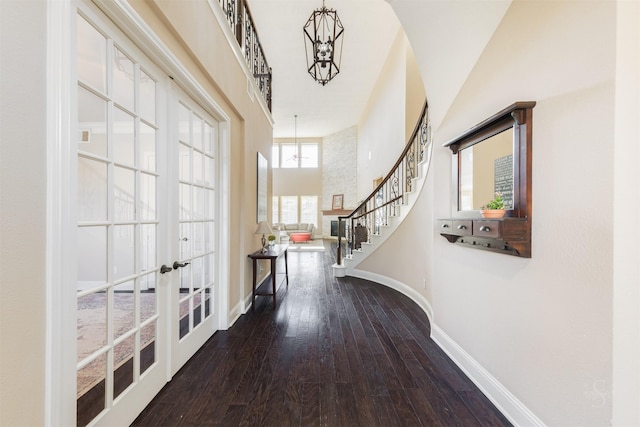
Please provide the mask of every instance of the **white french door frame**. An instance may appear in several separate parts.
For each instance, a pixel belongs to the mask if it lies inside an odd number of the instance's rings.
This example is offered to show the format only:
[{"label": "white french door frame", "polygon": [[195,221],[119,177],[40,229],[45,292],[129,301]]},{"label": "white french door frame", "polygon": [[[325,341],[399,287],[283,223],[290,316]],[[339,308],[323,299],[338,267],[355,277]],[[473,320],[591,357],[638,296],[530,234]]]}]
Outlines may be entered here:
[{"label": "white french door frame", "polygon": [[75,200],[70,189],[76,178],[72,174],[75,157],[75,148],[72,142],[71,124],[75,113],[72,109],[71,89],[76,83],[71,51],[72,30],[71,25],[72,19],[71,0],[48,0],[47,5],[47,97],[46,106],[47,128],[47,190],[46,299],[45,407],[45,422],[47,426],[75,425],[76,390],[75,386],[76,364],[75,357],[77,347],[75,333],[76,312],[67,308],[75,304],[76,290],[74,286],[69,286],[75,275],[71,266],[65,262],[67,254],[74,253],[69,236],[75,227]]},{"label": "white french door frame", "polygon": [[220,157],[218,178],[219,182],[219,220],[217,224],[220,272],[217,278],[221,286],[221,293],[219,301],[218,324],[220,330],[228,329],[228,298],[230,237],[228,228],[230,205],[230,136],[231,120],[228,115],[206,91],[202,86],[170,50],[156,35],[128,3],[124,0],[92,0],[108,17],[161,69],[189,96],[210,114],[219,124],[219,153]]},{"label": "white french door frame", "polygon": [[[174,281],[171,288],[170,299],[172,314],[170,321],[171,368],[171,375],[175,374],[184,364],[206,341],[218,327],[220,316],[214,311],[211,316],[205,318],[205,307],[206,303],[203,292],[200,303],[201,309],[199,324],[194,328],[192,324],[194,314],[190,309],[188,315],[190,319],[187,335],[181,338],[179,327],[180,295],[177,289],[181,287],[180,270],[172,273]],[[168,190],[171,200],[180,201],[180,187],[183,177],[180,176],[179,155],[179,147],[182,142],[188,142],[193,152],[197,150],[193,140],[185,141],[181,140],[178,120],[172,120],[170,124],[168,145],[170,170],[169,177],[170,183]],[[212,117],[179,86],[172,83],[169,87],[169,115],[178,119],[180,106],[184,106],[191,114],[191,119],[195,116],[201,119],[203,123],[211,124]],[[183,221],[180,217],[180,203],[174,203],[169,209],[170,242],[171,260],[181,262],[188,261],[193,265],[192,255],[196,259],[201,258],[202,254],[194,254],[189,251],[189,259],[182,259],[180,252],[181,235],[180,226]],[[215,160],[214,179],[214,194],[218,194],[219,190],[218,185],[220,181],[220,148],[219,141],[220,137],[219,124],[215,120],[216,130],[215,145],[212,153],[202,146],[201,156],[213,154]],[[218,309],[217,300],[220,296],[219,272],[221,271],[219,257],[220,251],[218,242],[216,238],[213,242],[213,259],[214,283],[211,296],[214,302],[214,310]],[[220,231],[218,195],[216,196],[213,216],[216,237]],[[187,180],[190,188],[196,186],[192,177]],[[196,222],[192,217],[184,221],[192,225]],[[190,159],[189,168],[194,167]],[[191,195],[190,202],[195,203]],[[201,283],[204,289],[207,283]],[[188,131],[192,130],[191,122]],[[203,181],[204,186],[210,184]],[[191,234],[192,241],[195,236]]]},{"label": "white french door frame", "polygon": [[[47,172],[46,314],[45,395],[45,426],[75,425],[76,413],[76,288],[72,285],[76,276],[75,263],[68,260],[76,253],[75,243],[68,236],[74,236],[76,224],[75,206],[76,196],[73,190],[77,181],[75,174],[76,150],[74,125],[77,115],[71,96],[76,80],[72,42],[75,38],[73,24],[78,4],[73,0],[47,0],[47,141]],[[218,329],[228,329],[229,253],[229,196],[230,118],[156,35],[125,0],[95,0],[94,2],[119,28],[140,49],[168,76],[219,122],[218,218],[217,225],[219,267],[216,278],[217,285],[215,298]],[[171,363],[167,363],[167,382],[171,377]]]}]

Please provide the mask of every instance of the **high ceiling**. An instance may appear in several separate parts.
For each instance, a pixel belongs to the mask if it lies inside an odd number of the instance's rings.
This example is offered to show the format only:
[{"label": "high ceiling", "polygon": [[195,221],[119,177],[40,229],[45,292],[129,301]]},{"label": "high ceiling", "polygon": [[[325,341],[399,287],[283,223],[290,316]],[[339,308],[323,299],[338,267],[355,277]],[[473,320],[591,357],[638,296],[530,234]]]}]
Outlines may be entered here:
[{"label": "high ceiling", "polygon": [[307,73],[303,29],[311,13],[322,6],[322,0],[247,0],[268,62],[273,71],[273,89],[272,112],[274,120],[274,138],[294,138],[294,115],[297,115],[297,137],[322,137],[356,125],[360,118],[394,40],[398,34],[400,25],[391,6],[385,0],[325,0],[325,7],[336,10],[345,29],[341,68],[340,73],[323,87]]}]

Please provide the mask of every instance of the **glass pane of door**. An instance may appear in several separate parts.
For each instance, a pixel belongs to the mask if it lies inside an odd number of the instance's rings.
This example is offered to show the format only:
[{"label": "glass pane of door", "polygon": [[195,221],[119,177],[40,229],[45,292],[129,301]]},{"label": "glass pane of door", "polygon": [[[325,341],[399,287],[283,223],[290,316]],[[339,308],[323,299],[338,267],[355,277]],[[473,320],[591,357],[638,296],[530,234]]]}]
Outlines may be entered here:
[{"label": "glass pane of door", "polygon": [[203,319],[212,315],[211,304],[211,290],[214,284],[212,275],[206,275],[205,270],[214,259],[213,233],[215,220],[215,155],[217,148],[217,124],[211,119],[204,119],[201,113],[194,112],[194,107],[185,102],[180,102],[178,106],[179,126],[178,137],[179,215],[178,231],[180,276],[178,307],[179,305],[178,336],[181,340],[191,333],[201,323]]},{"label": "glass pane of door", "polygon": [[173,304],[179,315],[174,320],[174,372],[214,333],[216,322],[214,316],[215,263],[217,262],[215,236],[217,204],[216,171],[218,144],[218,123],[184,94],[180,92],[181,100],[176,104],[177,127],[174,148],[177,158],[177,173],[176,191],[178,195],[178,204],[175,215],[177,219],[175,226],[177,237],[174,251],[176,255],[174,264],[179,270],[179,282],[175,289]]},{"label": "glass pane of door", "polygon": [[[140,64],[124,47],[119,46],[84,15],[77,14],[77,95],[77,124],[79,131],[77,146],[77,349],[77,424],[83,426],[109,411],[123,394],[143,381],[143,373],[158,362],[157,343],[159,317],[156,285],[159,276],[157,234],[160,229],[156,215],[158,211],[157,184],[159,176],[156,161],[158,126],[155,121],[157,83],[148,72],[142,72]],[[138,97],[144,93],[144,102]]]}]

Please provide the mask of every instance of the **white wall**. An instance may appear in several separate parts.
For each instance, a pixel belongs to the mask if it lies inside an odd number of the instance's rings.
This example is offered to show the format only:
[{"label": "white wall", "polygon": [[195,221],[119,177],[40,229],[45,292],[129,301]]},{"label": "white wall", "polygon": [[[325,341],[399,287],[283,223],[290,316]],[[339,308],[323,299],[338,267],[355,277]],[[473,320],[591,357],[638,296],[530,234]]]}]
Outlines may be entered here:
[{"label": "white wall", "polygon": [[405,91],[406,95],[405,134],[405,141],[409,140],[414,130],[424,106],[426,96],[424,88],[424,84],[420,73],[420,69],[417,63],[415,55],[404,31],[402,31],[405,42],[406,70],[406,84]]},{"label": "white wall", "polygon": [[406,37],[403,31],[399,31],[378,79],[374,91],[369,100],[358,125],[359,136],[358,141],[358,159],[357,196],[359,203],[373,192],[373,179],[386,176],[406,144],[405,131],[406,101]]},{"label": "white wall", "polygon": [[512,0],[467,0],[445,1],[385,0],[390,3],[409,39],[421,71],[422,79],[426,88],[430,106],[430,118],[435,125],[440,123],[457,94],[457,89],[462,85],[481,54],[486,44],[491,38],[496,27],[501,21]]},{"label": "white wall", "polygon": [[[424,86],[417,65],[414,53],[403,30],[400,30],[381,73],[377,81],[377,85],[369,100],[359,124],[359,130],[362,135],[358,142],[358,193],[360,198],[366,198],[373,190],[372,181],[376,178],[386,176],[402,152],[415,127],[424,106],[425,98]],[[423,207],[417,206],[413,215],[405,219],[404,226],[386,240],[384,250],[373,253],[357,268],[366,271],[381,271],[376,265],[394,265],[393,278],[412,287],[430,300],[431,290],[430,280],[431,272],[425,257],[407,255],[412,252],[416,239],[416,230],[425,231],[424,218],[431,217],[432,205],[428,204]]]},{"label": "white wall", "polygon": [[46,175],[46,94],[45,77],[42,70],[46,69],[46,10],[44,1],[0,1],[0,158],[0,426],[36,426],[44,424],[45,311]]},{"label": "white wall", "polygon": [[[613,225],[610,214],[601,214],[601,208],[612,206],[614,183],[613,153],[615,92],[616,4],[612,2],[518,2],[513,3],[462,85],[434,131],[435,148],[432,172],[418,204],[397,232],[367,265],[373,272],[404,281],[429,297],[434,313],[434,323],[512,393],[543,422],[549,425],[609,426],[612,414],[612,365]],[[533,258],[525,259],[454,246],[433,232],[435,219],[450,216],[451,153],[440,145],[513,102],[537,100],[533,115]],[[427,54],[413,45],[419,63]],[[419,276],[427,275],[425,288]]]},{"label": "white wall", "polygon": [[637,243],[640,239],[640,228],[628,226],[629,222],[637,223],[640,216],[640,170],[639,166],[640,151],[640,69],[640,2],[625,1],[617,4],[618,21],[617,36],[616,103],[614,165],[614,272],[614,313],[613,426],[640,426],[640,286],[640,248]]}]

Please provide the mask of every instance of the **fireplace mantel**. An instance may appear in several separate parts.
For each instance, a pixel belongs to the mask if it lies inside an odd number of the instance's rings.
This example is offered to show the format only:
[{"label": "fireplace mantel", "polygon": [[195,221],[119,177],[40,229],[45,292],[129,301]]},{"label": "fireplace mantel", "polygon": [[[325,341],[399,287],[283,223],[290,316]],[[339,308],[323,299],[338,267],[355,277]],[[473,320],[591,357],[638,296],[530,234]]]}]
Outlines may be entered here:
[{"label": "fireplace mantel", "polygon": [[339,210],[335,209],[336,210],[323,210],[322,213],[323,215],[332,216],[341,216],[350,214],[353,210],[354,209],[343,209]]}]

